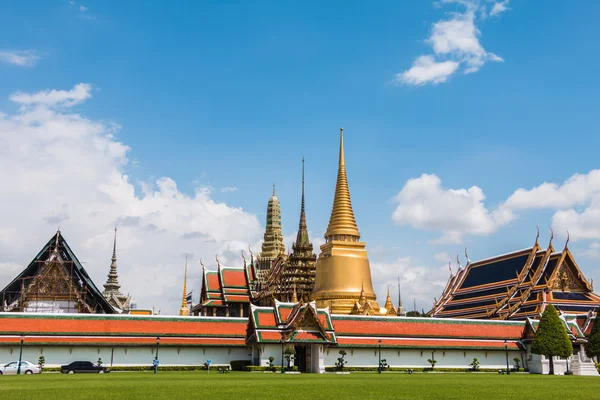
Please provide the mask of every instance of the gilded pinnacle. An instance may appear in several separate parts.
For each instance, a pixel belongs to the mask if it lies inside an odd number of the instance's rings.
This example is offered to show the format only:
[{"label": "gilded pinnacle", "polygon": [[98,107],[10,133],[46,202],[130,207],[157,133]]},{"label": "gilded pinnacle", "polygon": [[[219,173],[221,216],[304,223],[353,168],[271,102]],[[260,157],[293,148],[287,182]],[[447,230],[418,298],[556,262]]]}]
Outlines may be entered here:
[{"label": "gilded pinnacle", "polygon": [[[360,235],[355,219],[351,203],[350,195],[347,178],[345,164],[344,145],[343,128],[340,128],[340,146],[338,172],[333,207],[327,231],[325,234],[325,238],[343,235],[354,237],[354,241],[359,241]],[[335,240],[343,240],[340,237]]]}]

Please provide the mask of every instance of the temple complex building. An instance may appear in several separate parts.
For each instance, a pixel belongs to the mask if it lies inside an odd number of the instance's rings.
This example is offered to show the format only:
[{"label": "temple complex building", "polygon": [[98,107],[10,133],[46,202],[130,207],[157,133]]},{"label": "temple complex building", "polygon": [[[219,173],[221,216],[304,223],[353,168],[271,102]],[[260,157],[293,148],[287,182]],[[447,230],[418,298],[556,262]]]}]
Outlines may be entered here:
[{"label": "temple complex building", "polygon": [[311,297],[316,300],[318,307],[330,307],[333,314],[350,314],[362,296],[370,309],[379,310],[372,284],[370,266],[364,242],[360,242],[360,236],[352,208],[346,173],[343,128],[340,128],[340,143],[337,180],[333,205],[328,227],[325,235],[326,243],[321,246],[321,252],[317,260],[315,286]]},{"label": "temple complex building", "polygon": [[116,311],[106,298],[95,285],[59,230],[58,230],[26,268],[0,292],[1,310],[7,312],[50,313],[71,313],[112,314]]},{"label": "temple complex building", "polygon": [[258,264],[257,275],[259,280],[265,280],[267,275],[278,258],[285,258],[285,247],[283,237],[281,215],[281,209],[280,202],[275,192],[275,185],[273,185],[273,193],[267,204],[266,226],[262,246],[262,250],[258,257]]},{"label": "temple complex building", "polygon": [[121,287],[118,280],[117,268],[116,245],[117,228],[115,227],[113,251],[110,268],[107,281],[103,286],[105,288],[102,294],[115,310],[120,313],[126,313],[130,311],[132,302],[130,294],[125,295],[120,292]]},{"label": "temple complex building", "polygon": [[545,250],[538,243],[539,232],[534,245],[525,249],[474,262],[467,260],[467,265],[451,275],[441,296],[435,303],[430,316],[442,318],[471,318],[524,320],[528,318],[539,318],[547,304],[553,304],[560,313],[575,315],[586,321],[589,313],[597,313],[600,306],[600,296],[594,293],[592,284],[585,278],[568,247],[568,240],[563,249],[557,252],[552,244],[552,239]]},{"label": "temple complex building", "polygon": [[313,246],[310,240],[306,221],[304,179],[304,159],[302,159],[302,179],[301,206],[298,230],[296,239],[292,246],[292,253],[287,257],[279,257],[260,285],[255,302],[261,305],[274,305],[273,301],[277,300],[282,302],[297,301],[309,302],[314,287],[316,271],[316,256],[313,251]]}]

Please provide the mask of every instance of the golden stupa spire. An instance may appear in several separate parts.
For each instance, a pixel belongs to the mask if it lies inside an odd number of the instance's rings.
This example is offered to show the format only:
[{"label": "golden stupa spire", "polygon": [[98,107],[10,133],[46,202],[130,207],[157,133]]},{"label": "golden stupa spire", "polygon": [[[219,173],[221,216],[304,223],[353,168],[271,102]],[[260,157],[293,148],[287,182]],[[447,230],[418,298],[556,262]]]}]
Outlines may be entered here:
[{"label": "golden stupa spire", "polygon": [[391,298],[389,284],[388,286],[387,295],[385,305],[385,309],[389,311],[393,306],[392,300]]},{"label": "golden stupa spire", "polygon": [[186,258],[184,272],[184,278],[183,291],[182,302],[179,315],[182,316],[188,316],[189,314],[189,310],[187,306],[187,302],[186,298],[187,292],[186,284],[187,276],[187,259],[188,257],[186,253]]},{"label": "golden stupa spire", "polygon": [[326,238],[338,240],[345,240],[339,237],[344,235],[354,237],[348,241],[359,241],[360,236],[352,208],[346,172],[345,162],[344,145],[343,128],[340,128],[340,148],[337,179],[333,206],[328,228],[325,234]]},{"label": "golden stupa spire", "polygon": [[295,281],[293,285],[293,290],[291,302],[296,303],[298,302],[297,292],[296,290],[296,286]]}]

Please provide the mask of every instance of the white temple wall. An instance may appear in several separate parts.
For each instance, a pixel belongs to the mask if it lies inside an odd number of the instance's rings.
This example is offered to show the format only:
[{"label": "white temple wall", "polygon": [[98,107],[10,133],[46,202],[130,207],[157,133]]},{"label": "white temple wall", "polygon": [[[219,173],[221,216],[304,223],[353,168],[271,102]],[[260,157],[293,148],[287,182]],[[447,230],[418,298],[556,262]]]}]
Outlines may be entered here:
[{"label": "white temple wall", "polygon": [[[437,362],[435,368],[468,368],[474,357],[479,359],[480,368],[506,369],[506,351],[462,350],[445,350],[437,349],[434,354],[434,358]],[[381,348],[381,359],[385,359],[389,366],[394,367],[426,368],[431,366],[427,360],[432,358],[432,350],[404,349],[391,349]],[[378,347],[373,348],[344,348],[347,354],[344,358],[347,362],[346,367],[377,367],[379,362]],[[326,349],[323,356],[325,367],[333,367],[337,361],[341,348],[330,347]],[[513,358],[521,357],[521,353],[517,351],[508,351],[509,367],[514,367]]]},{"label": "white temple wall", "polygon": [[[37,364],[40,355],[45,356],[46,367],[55,367],[77,361],[87,361],[96,362],[100,356],[104,365],[111,366],[111,355],[113,366],[151,366],[155,356],[155,347],[110,347],[66,346],[24,346],[22,359]],[[232,347],[228,348],[214,347],[159,347],[159,360],[161,366],[190,366],[203,365],[207,360],[211,360],[212,365],[227,364],[234,360],[251,360],[251,349],[246,347]],[[0,366],[19,359],[19,346],[6,347],[2,346],[0,350]]]}]

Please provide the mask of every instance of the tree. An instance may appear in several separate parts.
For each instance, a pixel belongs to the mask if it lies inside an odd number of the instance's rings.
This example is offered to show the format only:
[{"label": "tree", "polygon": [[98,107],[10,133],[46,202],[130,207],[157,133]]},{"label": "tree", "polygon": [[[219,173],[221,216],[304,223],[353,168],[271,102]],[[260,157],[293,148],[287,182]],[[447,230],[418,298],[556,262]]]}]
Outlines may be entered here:
[{"label": "tree", "polygon": [[348,362],[344,360],[344,356],[347,354],[345,350],[340,350],[339,353],[341,357],[338,358],[336,364],[335,363],[336,368],[340,371],[343,371],[344,365]]},{"label": "tree", "polygon": [[470,366],[472,370],[476,371],[479,370],[480,366],[480,363],[477,358],[474,358],[472,362],[468,365]]},{"label": "tree", "polygon": [[296,353],[295,349],[290,347],[291,348],[287,348],[284,353],[285,354],[284,358],[286,359],[288,369],[290,369],[290,366],[291,362],[295,360],[295,357]]},{"label": "tree", "polygon": [[553,357],[558,356],[564,358],[569,357],[573,351],[572,344],[554,306],[550,304],[546,308],[542,316],[535,334],[531,349],[532,353],[543,355],[549,359],[549,374],[554,376],[554,368]]},{"label": "tree", "polygon": [[102,366],[102,362],[103,363],[101,358],[99,356],[97,363],[98,366]]},{"label": "tree", "polygon": [[420,313],[417,311],[411,311],[407,312],[406,316],[409,317],[421,317],[421,313]]},{"label": "tree", "polygon": [[597,315],[592,329],[592,330],[588,338],[588,342],[585,348],[586,354],[588,357],[593,359],[595,357],[597,362],[600,362],[600,321]]},{"label": "tree", "polygon": [[390,367],[389,366],[386,359],[381,359],[380,366],[381,370],[384,371],[388,371],[386,370]]},{"label": "tree", "polygon": [[273,365],[275,358],[272,356],[271,355],[268,359],[269,367],[273,367],[275,365]]}]

